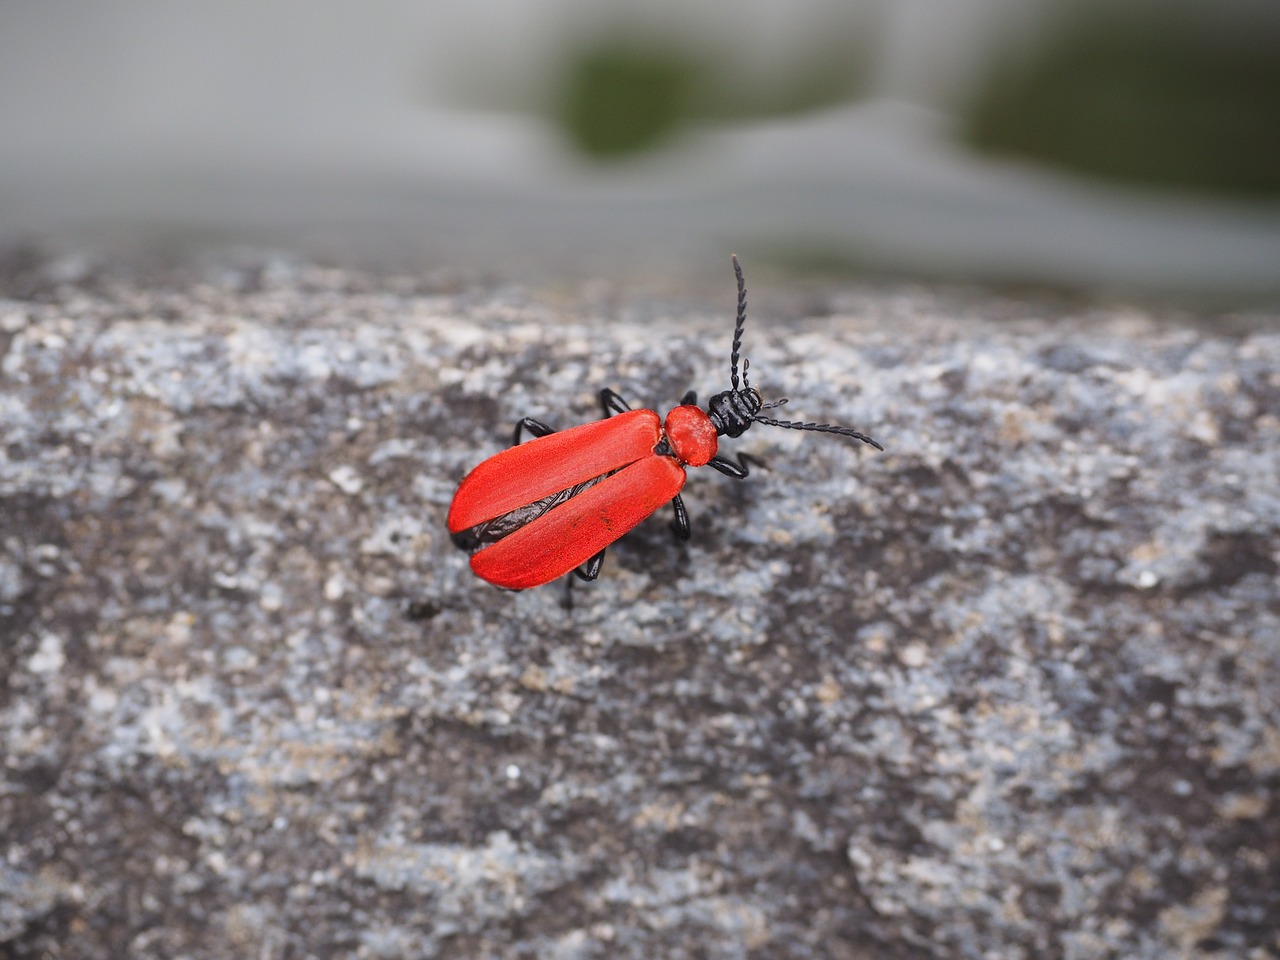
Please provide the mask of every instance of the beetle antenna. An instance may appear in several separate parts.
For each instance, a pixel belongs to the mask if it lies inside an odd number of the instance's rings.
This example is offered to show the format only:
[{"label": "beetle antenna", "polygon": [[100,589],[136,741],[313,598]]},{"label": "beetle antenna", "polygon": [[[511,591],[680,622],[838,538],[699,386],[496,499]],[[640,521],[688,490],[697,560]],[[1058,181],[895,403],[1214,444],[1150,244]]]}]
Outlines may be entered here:
[{"label": "beetle antenna", "polygon": [[848,428],[830,424],[804,423],[780,420],[766,417],[754,416],[752,420],[759,423],[782,428],[814,432],[828,433],[850,437],[868,444],[883,452],[883,446],[871,438],[861,433]]},{"label": "beetle antenna", "polygon": [[742,336],[745,324],[747,303],[744,275],[735,253],[731,258],[737,281],[738,293],[738,305],[735,329],[731,352],[731,389],[736,392],[739,388],[739,377],[738,368]]}]

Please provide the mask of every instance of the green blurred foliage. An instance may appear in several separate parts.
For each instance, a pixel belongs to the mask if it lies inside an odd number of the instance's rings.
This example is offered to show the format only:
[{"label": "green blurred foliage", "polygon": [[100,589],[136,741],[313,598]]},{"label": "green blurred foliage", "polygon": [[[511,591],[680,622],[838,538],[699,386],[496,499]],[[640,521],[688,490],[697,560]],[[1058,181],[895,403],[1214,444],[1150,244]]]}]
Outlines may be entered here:
[{"label": "green blurred foliage", "polygon": [[571,64],[564,94],[562,121],[566,133],[581,151],[593,157],[605,159],[651,149],[672,133],[690,114],[691,92],[697,75],[694,65],[672,50],[619,47],[611,49],[604,47],[583,50]]},{"label": "green blurred foliage", "polygon": [[1087,174],[1131,183],[1250,197],[1280,197],[1280,24],[1275,16],[1233,16],[1217,4],[1151,3],[1115,6],[1092,3],[1058,19],[1025,51],[999,60],[987,76],[966,120],[965,139],[979,150],[1021,156]]},{"label": "green blurred foliage", "polygon": [[736,120],[797,113],[849,100],[867,80],[869,60],[862,46],[864,32],[843,28],[832,31],[801,63],[764,81],[736,75],[716,49],[697,50],[686,39],[679,43],[614,34],[593,39],[568,53],[555,114],[566,137],[586,156],[606,162],[655,149],[690,123],[717,120]]}]

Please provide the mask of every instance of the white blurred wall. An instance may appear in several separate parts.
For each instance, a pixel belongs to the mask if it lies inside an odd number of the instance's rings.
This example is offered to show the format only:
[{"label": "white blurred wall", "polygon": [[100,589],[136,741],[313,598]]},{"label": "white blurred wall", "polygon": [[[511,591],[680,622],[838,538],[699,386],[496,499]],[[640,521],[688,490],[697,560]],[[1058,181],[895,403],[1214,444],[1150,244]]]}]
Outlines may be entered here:
[{"label": "white blurred wall", "polygon": [[[1280,210],[1130,194],[971,155],[951,141],[951,115],[1002,30],[1042,15],[1047,0],[813,0],[784,4],[763,0],[605,4],[588,0],[515,0],[477,5],[396,0],[367,4],[298,0],[89,4],[68,0],[0,1],[0,239],[175,236],[328,244],[485,266],[500,262],[532,271],[605,271],[620,263],[672,270],[692,260],[720,270],[728,248],[833,247],[876,269],[1000,280],[1030,280],[1100,287],[1158,289],[1171,276],[1183,285],[1265,291],[1280,260]],[[567,43],[608,23],[648,24],[711,44],[745,83],[768,83],[804,61],[806,45],[855,21],[874,34],[869,82],[860,101],[794,117],[719,124],[680,139],[666,152],[603,168],[579,158],[537,111]]]}]

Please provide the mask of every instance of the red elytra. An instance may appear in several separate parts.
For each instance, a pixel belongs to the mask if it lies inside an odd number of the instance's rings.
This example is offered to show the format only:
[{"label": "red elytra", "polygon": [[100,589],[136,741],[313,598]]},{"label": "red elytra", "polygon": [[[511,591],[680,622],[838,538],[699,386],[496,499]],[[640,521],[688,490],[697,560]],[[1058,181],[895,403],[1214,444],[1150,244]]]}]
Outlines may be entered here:
[{"label": "red elytra", "polygon": [[[631,410],[618,394],[606,388],[600,392],[605,419],[557,432],[538,420],[524,417],[516,426],[513,446],[481,463],[464,478],[454,496],[446,523],[455,544],[472,553],[471,566],[477,576],[502,588],[519,589],[542,585],[572,571],[584,581],[597,578],[606,548],[669,501],[675,510],[673,529],[681,540],[690,537],[688,516],[680,495],[686,479],[685,467],[708,465],[739,480],[749,475],[749,456],[731,460],[718,454],[718,436],[738,437],[754,423],[848,436],[883,450],[879,443],[854,430],[830,424],[792,422],[761,416],[761,411],[786,404],[785,399],[766,404],[747,379],[748,362],[744,360],[740,387],[738,363],[746,312],[745,282],[736,256],[732,258],[738,285],[738,310],[731,356],[731,388],[712,397],[706,412],[698,407],[692,390],[662,423],[654,410]],[[536,438],[521,445],[522,430]]]}]

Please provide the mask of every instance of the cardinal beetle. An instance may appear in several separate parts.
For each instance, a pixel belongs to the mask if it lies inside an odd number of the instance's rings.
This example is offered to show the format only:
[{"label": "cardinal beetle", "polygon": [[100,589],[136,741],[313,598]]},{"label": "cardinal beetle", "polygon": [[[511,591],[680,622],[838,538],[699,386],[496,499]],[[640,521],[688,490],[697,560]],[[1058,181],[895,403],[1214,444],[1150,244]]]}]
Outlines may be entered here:
[{"label": "cardinal beetle", "polygon": [[[446,520],[455,545],[472,553],[471,566],[477,576],[502,588],[522,589],[545,584],[571,571],[585,581],[597,579],[607,547],[669,501],[674,509],[673,531],[682,541],[690,537],[689,518],[680,494],[686,479],[685,467],[709,465],[727,476],[743,480],[749,473],[749,455],[732,460],[717,454],[718,436],[740,437],[753,423],[850,437],[883,451],[881,444],[859,432],[837,425],[786,421],[760,415],[762,411],[786,404],[786,398],[766,404],[747,379],[749,361],[743,360],[740,386],[739,359],[747,305],[743,272],[735,255],[732,260],[737,280],[738,308],[730,360],[731,388],[712,397],[705,412],[696,406],[696,393],[690,390],[662,422],[653,410],[632,410],[614,390],[604,388],[599,396],[605,419],[557,432],[539,420],[527,417],[516,423],[512,447],[482,462],[460,482]],[[524,430],[536,439],[521,445]]]}]

